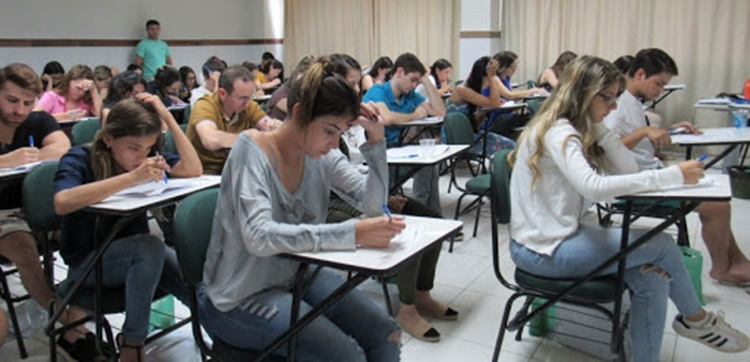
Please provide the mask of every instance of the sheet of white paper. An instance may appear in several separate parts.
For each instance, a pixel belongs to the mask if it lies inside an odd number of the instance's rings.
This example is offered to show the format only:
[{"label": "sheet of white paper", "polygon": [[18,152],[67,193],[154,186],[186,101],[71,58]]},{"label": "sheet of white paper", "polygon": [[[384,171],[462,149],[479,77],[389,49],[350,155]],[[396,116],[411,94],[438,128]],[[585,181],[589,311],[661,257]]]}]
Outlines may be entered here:
[{"label": "sheet of white paper", "polygon": [[687,185],[675,185],[666,187],[661,190],[667,191],[671,190],[692,189],[697,188],[712,187],[715,183],[713,178],[707,177],[702,177],[697,184]]},{"label": "sheet of white paper", "polygon": [[191,186],[194,181],[188,178],[184,179],[175,178],[168,181],[168,183],[160,182],[149,182],[128,188],[113,195],[114,196],[137,197],[146,197],[160,195],[169,191],[183,188]]}]

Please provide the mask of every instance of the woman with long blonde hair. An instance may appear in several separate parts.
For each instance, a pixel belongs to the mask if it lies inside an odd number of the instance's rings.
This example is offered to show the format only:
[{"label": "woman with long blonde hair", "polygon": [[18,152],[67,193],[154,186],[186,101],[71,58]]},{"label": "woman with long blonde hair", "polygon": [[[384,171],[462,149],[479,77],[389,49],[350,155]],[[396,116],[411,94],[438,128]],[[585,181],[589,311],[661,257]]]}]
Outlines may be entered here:
[{"label": "woman with long blonde hair", "polygon": [[[616,100],[624,90],[625,82],[617,68],[606,60],[583,55],[568,66],[549,98],[521,136],[515,154],[515,165],[511,179],[511,204],[510,243],[511,255],[518,268],[545,277],[576,279],[585,275],[619,251],[621,230],[581,224],[581,217],[594,202],[608,200],[621,195],[685,184],[695,184],[703,175],[703,164],[695,160],[687,161],[666,168],[638,173],[634,157],[602,122],[605,116],[616,107]],[[631,292],[630,329],[633,345],[634,361],[658,361],[666,318],[667,298],[672,300],[679,312],[672,326],[679,335],[698,340],[708,346],[724,352],[740,352],[748,347],[748,337],[725,322],[721,313],[708,312],[701,307],[682,259],[681,252],[670,236],[661,233],[627,256],[625,280]],[[631,241],[645,234],[646,230],[632,229],[630,233]],[[614,273],[617,266],[613,266],[604,273]],[[707,334],[711,338],[699,339]]]}]

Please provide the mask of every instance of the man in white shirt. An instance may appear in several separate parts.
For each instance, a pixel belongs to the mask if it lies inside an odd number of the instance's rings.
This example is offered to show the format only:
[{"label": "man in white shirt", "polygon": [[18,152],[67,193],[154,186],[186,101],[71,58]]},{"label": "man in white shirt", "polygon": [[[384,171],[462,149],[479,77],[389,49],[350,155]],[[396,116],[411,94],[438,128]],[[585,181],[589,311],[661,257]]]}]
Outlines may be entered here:
[{"label": "man in white shirt", "polygon": [[212,57],[202,65],[202,71],[204,82],[201,86],[191,90],[190,104],[193,108],[196,102],[196,101],[206,95],[213,94],[218,88],[218,81],[221,74],[226,68],[225,63],[215,57]]},{"label": "man in white shirt", "polygon": [[[650,48],[638,52],[627,74],[627,83],[626,90],[620,97],[617,103],[617,109],[613,111],[603,121],[620,139],[625,146],[634,152],[640,171],[661,168],[663,163],[654,155],[659,148],[671,144],[670,130],[685,127],[685,132],[702,133],[688,122],[682,122],[671,125],[667,130],[651,126],[647,122],[644,112],[642,101],[650,101],[657,98],[664,88],[678,72],[675,62],[669,55],[660,49]],[[730,226],[731,218],[731,210],[728,202],[703,202],[696,209],[702,223],[702,237],[711,255],[712,267],[709,274],[714,279],[724,284],[744,286],[750,286],[750,263],[738,246]]]}]

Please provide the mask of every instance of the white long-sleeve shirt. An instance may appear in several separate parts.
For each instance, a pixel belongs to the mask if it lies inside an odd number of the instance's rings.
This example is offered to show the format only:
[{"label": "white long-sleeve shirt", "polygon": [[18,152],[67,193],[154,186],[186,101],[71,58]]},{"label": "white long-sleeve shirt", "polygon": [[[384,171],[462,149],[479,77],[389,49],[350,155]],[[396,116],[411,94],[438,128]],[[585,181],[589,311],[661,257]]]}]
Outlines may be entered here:
[{"label": "white long-sleeve shirt", "polygon": [[544,153],[537,163],[541,173],[532,188],[532,170],[527,163],[536,147],[533,141],[536,133],[532,133],[527,141],[520,144],[511,179],[511,212],[510,235],[515,241],[540,254],[552,255],[560,243],[578,229],[581,216],[595,202],[610,200],[618,196],[643,191],[660,189],[664,187],[683,183],[682,173],[677,166],[637,173],[637,165],[632,154],[609,129],[601,123],[597,125],[598,143],[604,150],[609,165],[607,171],[613,175],[603,175],[594,170],[584,157],[582,144],[579,138],[575,137],[578,133],[566,119],[560,119],[549,129],[544,138]]}]

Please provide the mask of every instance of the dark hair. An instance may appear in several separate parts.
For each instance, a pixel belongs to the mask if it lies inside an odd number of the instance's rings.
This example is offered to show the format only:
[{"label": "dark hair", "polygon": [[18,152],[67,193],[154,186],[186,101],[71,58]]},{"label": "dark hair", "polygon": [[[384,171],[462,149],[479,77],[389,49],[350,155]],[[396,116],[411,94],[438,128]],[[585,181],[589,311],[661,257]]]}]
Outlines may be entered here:
[{"label": "dark hair", "polygon": [[[463,84],[468,88],[469,88],[480,94],[482,93],[482,83],[483,79],[487,74],[487,67],[491,59],[489,56],[485,56],[476,60],[473,65],[469,75]],[[476,128],[476,120],[474,119],[477,105],[467,102],[468,113],[473,126]]]},{"label": "dark hair", "polygon": [[447,68],[452,68],[452,65],[448,60],[441,58],[434,62],[430,68],[430,72],[436,83],[437,88],[440,88],[441,86],[440,82],[437,75],[437,71],[439,70],[443,70]]},{"label": "dark hair", "polygon": [[142,67],[141,66],[137,64],[131,63],[131,65],[130,63],[126,69],[127,71],[131,71],[140,70],[142,71]]},{"label": "dark hair", "polygon": [[211,72],[217,71],[222,73],[227,67],[226,63],[221,60],[217,58],[213,57],[208,60],[203,64],[202,69],[202,73],[204,78],[208,78]]},{"label": "dark hair", "polygon": [[267,74],[270,72],[271,68],[272,67],[276,69],[281,69],[281,71],[278,76],[278,77],[282,82],[284,79],[284,68],[283,63],[278,60],[274,59],[272,59],[265,63],[265,64],[262,68],[262,73]]},{"label": "dark hair", "polygon": [[236,80],[240,80],[244,82],[252,82],[253,80],[252,74],[244,67],[240,65],[236,65],[229,67],[224,71],[223,71],[219,79],[219,87],[224,89],[228,94],[232,94],[234,87],[234,83]]},{"label": "dark hair", "polygon": [[[180,67],[178,72],[179,72],[181,80],[184,86],[185,85],[190,74],[195,74],[194,70],[190,67],[188,66],[184,66]],[[198,87],[199,85],[196,78],[196,80],[194,86],[194,88]]]},{"label": "dark hair", "polygon": [[[68,94],[71,81],[82,79],[94,80],[93,73],[90,67],[86,65],[82,64],[77,64],[70,68],[63,77],[63,78],[59,85],[55,90],[59,94],[64,96]],[[91,93],[86,92],[83,99],[86,104],[92,105]]]},{"label": "dark hair", "polygon": [[492,57],[498,62],[499,67],[498,68],[497,74],[502,73],[506,69],[512,66],[512,65],[518,58],[517,54],[513,52],[509,51],[505,51],[497,53]]},{"label": "dark hair", "polygon": [[571,51],[565,51],[560,54],[555,63],[551,66],[551,70],[554,72],[555,76],[559,78],[562,74],[566,66],[576,58],[577,54]]},{"label": "dark hair", "polygon": [[360,104],[359,95],[343,76],[335,72],[331,57],[320,57],[307,71],[301,79],[292,81],[289,95],[287,99],[289,112],[299,103],[299,108],[293,121],[297,127],[304,130],[318,117],[326,115],[343,116],[354,118],[360,114]]},{"label": "dark hair", "polygon": [[153,81],[157,95],[161,98],[163,98],[167,95],[165,91],[167,88],[176,82],[180,82],[181,78],[179,73],[176,69],[171,66],[166,65],[158,68],[155,74]]},{"label": "dark hair", "polygon": [[107,96],[103,103],[106,105],[113,105],[118,102],[129,97],[130,93],[132,92],[135,85],[140,84],[145,88],[146,87],[146,83],[142,76],[134,71],[130,70],[121,73],[114,77]]},{"label": "dark hair", "polygon": [[290,82],[294,79],[296,79],[299,75],[303,75],[310,67],[315,62],[315,58],[311,56],[304,56],[298,63],[293,72],[291,76],[286,82]]},{"label": "dark hair", "polygon": [[155,25],[160,26],[160,24],[157,20],[153,19],[151,19],[146,22],[146,28],[151,27],[149,26]]},{"label": "dark hair", "polygon": [[678,70],[675,62],[667,53],[660,49],[656,48],[650,48],[641,50],[636,54],[630,67],[628,75],[633,78],[638,69],[644,69],[647,78],[660,73],[666,72],[674,76],[678,75]]},{"label": "dark hair", "polygon": [[105,65],[100,65],[95,67],[93,71],[93,75],[94,79],[100,81],[112,78],[113,76],[112,71],[110,67]]},{"label": "dark hair", "polygon": [[25,64],[19,63],[11,63],[4,67],[0,73],[0,89],[5,89],[5,82],[11,82],[23,89],[32,91],[37,95],[41,94],[43,90],[41,81],[39,77],[32,68]]},{"label": "dark hair", "polygon": [[372,77],[376,77],[381,69],[393,69],[393,63],[390,58],[386,56],[382,56],[377,59],[374,63],[370,69],[367,74],[368,74]]},{"label": "dark hair", "polygon": [[398,68],[403,68],[404,74],[408,74],[413,72],[417,72],[423,75],[426,73],[426,69],[422,63],[414,54],[410,53],[404,53],[399,56],[396,60],[394,64],[389,73],[389,78],[393,76],[396,72]]},{"label": "dark hair", "polygon": [[630,68],[635,58],[633,56],[629,55],[624,55],[614,60],[614,64],[620,71],[622,73],[625,75],[629,73]]},{"label": "dark hair", "polygon": [[262,61],[273,60],[275,60],[276,59],[274,55],[272,53],[268,52],[264,52],[262,55]]},{"label": "dark hair", "polygon": [[94,172],[95,180],[102,180],[114,176],[116,171],[116,162],[111,150],[104,141],[105,136],[110,136],[116,139],[129,136],[136,137],[158,135],[157,140],[151,149],[149,155],[154,155],[163,148],[163,136],[161,132],[161,122],[157,114],[151,106],[132,99],[126,99],[118,103],[111,109],[106,122],[96,135],[90,147],[91,153],[91,166]]},{"label": "dark hair", "polygon": [[340,53],[336,53],[330,55],[328,60],[333,72],[338,74],[346,78],[349,72],[354,69],[361,70],[361,66],[359,62],[355,59],[347,54]]},{"label": "dark hair", "polygon": [[49,74],[63,74],[66,72],[65,71],[63,67],[59,62],[55,61],[50,61],[44,66],[43,70],[42,75]]},{"label": "dark hair", "polygon": [[252,72],[260,69],[258,65],[255,63],[248,61],[246,61],[242,63],[242,66],[246,68],[248,71]]}]

